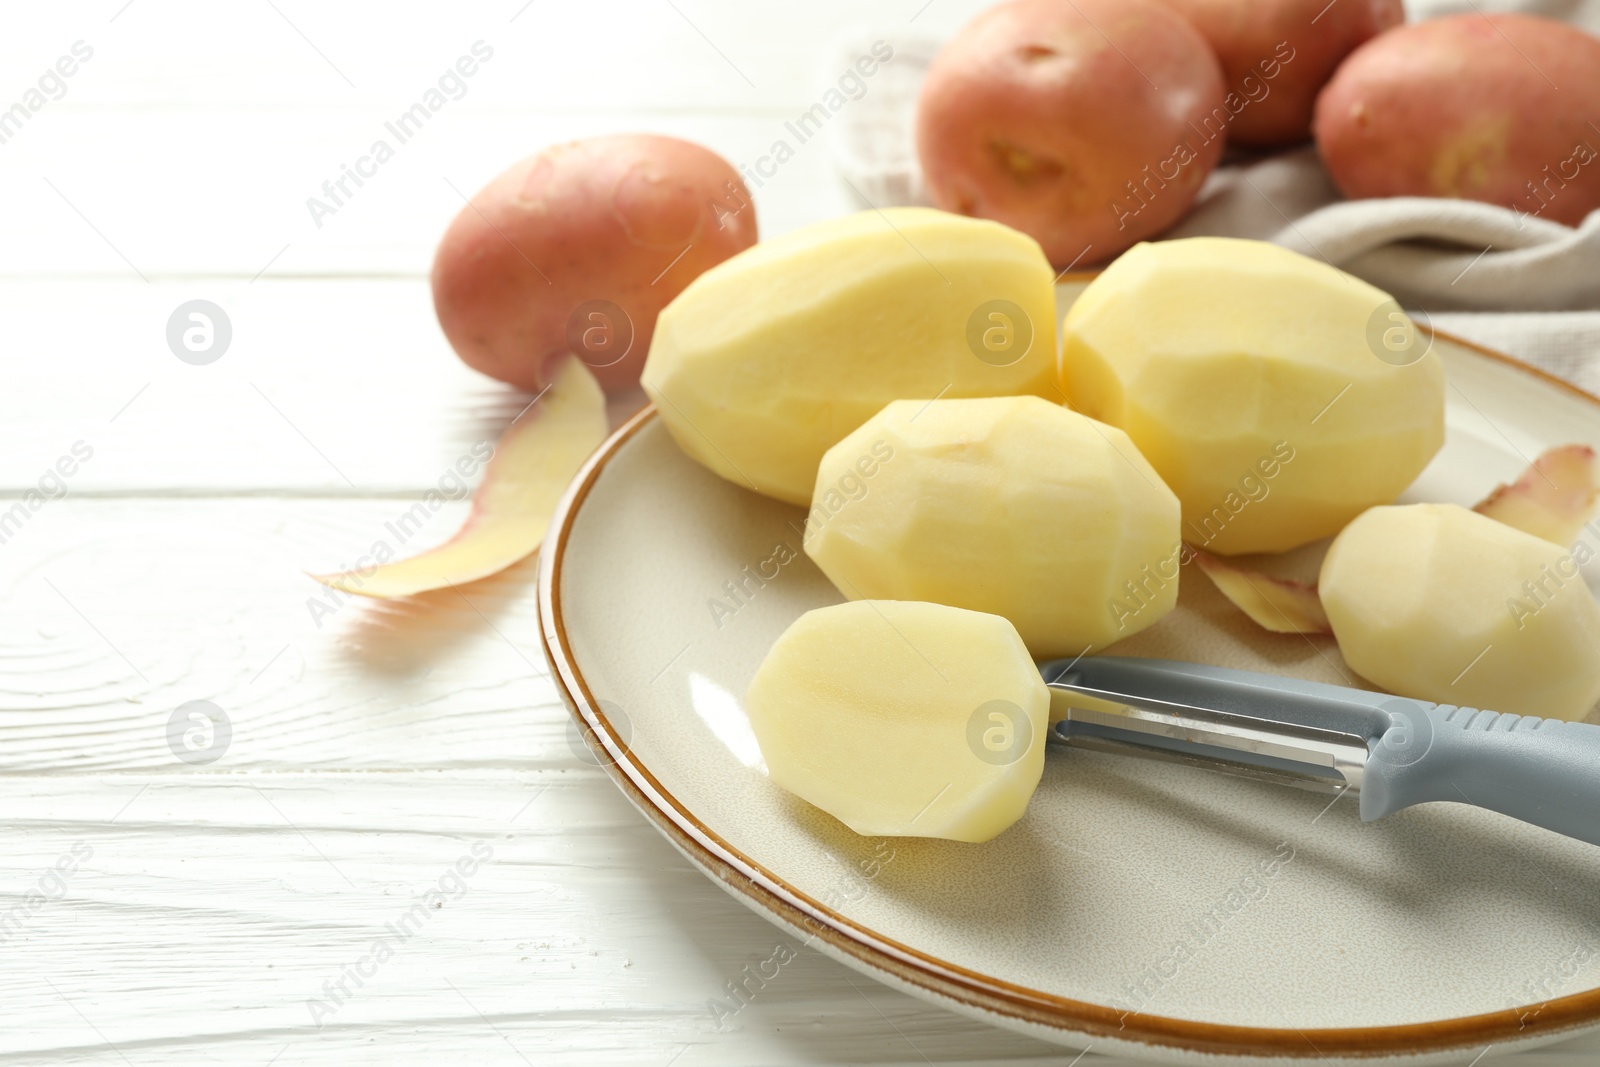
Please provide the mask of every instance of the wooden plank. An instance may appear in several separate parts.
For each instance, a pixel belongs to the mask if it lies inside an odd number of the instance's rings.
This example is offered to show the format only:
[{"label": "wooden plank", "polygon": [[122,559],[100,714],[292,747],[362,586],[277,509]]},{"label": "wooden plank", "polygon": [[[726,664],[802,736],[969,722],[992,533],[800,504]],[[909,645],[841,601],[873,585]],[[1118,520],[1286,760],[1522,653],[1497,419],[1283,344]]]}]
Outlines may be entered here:
[{"label": "wooden plank", "polygon": [[842,29],[866,25],[887,36],[950,32],[988,4],[981,0],[820,0],[802,5],[752,5],[734,0],[674,0],[673,4],[610,0],[561,5],[523,0],[459,0],[455,3],[391,5],[376,18],[368,5],[317,5],[304,0],[275,0],[274,5],[221,6],[197,0],[138,1],[108,0],[94,5],[47,6],[15,11],[0,49],[0,63],[20,75],[44,70],[81,38],[95,53],[48,109],[108,106],[123,109],[296,107],[308,110],[391,105],[426,88],[477,39],[494,48],[493,77],[473,82],[467,96],[488,103],[574,111],[632,110],[716,112],[784,111],[810,102],[820,61]]},{"label": "wooden plank", "polygon": [[[210,1063],[264,1063],[435,1062],[663,1064],[933,1063],[1070,1064],[1074,1054],[930,1007],[852,973],[775,929],[702,877],[641,819],[597,769],[530,772],[501,769],[472,772],[95,775],[0,777],[9,846],[0,857],[0,907],[9,964],[0,973],[8,1024],[0,1033],[0,1059],[21,1062]],[[798,953],[748,1004],[733,1015],[714,1015],[709,1002],[783,942]]]},{"label": "wooden plank", "polygon": [[[534,5],[512,22],[520,3],[432,6],[375,22],[358,6],[327,9],[289,3],[232,11],[198,3],[132,6],[102,27],[78,12],[38,11],[0,46],[9,69],[44,72],[64,54],[77,72],[56,82],[16,130],[0,126],[0,192],[13,207],[0,231],[0,278],[90,274],[131,278],[197,274],[424,274],[439,233],[468,196],[509,164],[551,143],[607,133],[649,131],[694,139],[751,171],[757,211],[767,235],[862,206],[831,171],[825,134],[802,138],[788,125],[848,73],[856,50],[836,51],[840,25],[854,20],[910,43],[956,26],[979,5],[970,0],[943,0],[921,12],[907,4],[826,2],[822,5],[758,11],[724,0],[647,5],[614,1],[580,5]],[[332,217],[313,218],[307,199],[335,200],[322,190],[383,140],[395,154],[358,188],[347,182]],[[403,138],[386,126],[421,101],[462,55],[477,69],[438,98],[421,129]],[[794,154],[779,169],[764,161],[782,140]],[[75,42],[89,39],[93,57],[81,63],[70,54]],[[862,99],[873,90],[870,76],[859,84]]]},{"label": "wooden plank", "polygon": [[[428,284],[415,279],[321,281],[264,279],[257,281],[202,279],[165,282],[81,281],[0,285],[0,317],[6,324],[9,360],[0,402],[0,500],[32,491],[65,456],[67,493],[242,494],[269,493],[420,498],[432,488],[454,493],[452,469],[464,458],[476,469],[476,457],[533,398],[461,365],[436,325]],[[199,297],[218,305],[229,322],[232,341],[217,361],[200,367],[180,361],[168,345],[167,322],[180,305]],[[636,390],[613,398],[613,416],[621,417],[644,403]],[[75,462],[73,447],[90,458]]]},{"label": "wooden plank", "polygon": [[216,768],[572,768],[582,750],[537,649],[532,561],[495,579],[398,605],[327,593],[304,574],[354,562],[379,539],[402,551],[446,538],[464,511],[461,503],[432,515],[412,501],[67,499],[50,503],[11,534],[0,555],[0,649],[0,772],[31,773],[68,769],[182,770],[168,733],[170,717],[187,701],[210,700],[231,720],[232,738],[214,756]]},{"label": "wooden plank", "polygon": [[[800,144],[780,116],[652,115],[635,111],[585,116],[478,107],[468,98],[458,110],[443,110],[403,141],[386,127],[406,105],[364,110],[118,111],[109,108],[45,113],[1,147],[0,193],[12,207],[0,228],[0,280],[82,275],[128,280],[225,274],[242,278],[342,274],[425,277],[439,236],[470,195],[510,164],[550,144],[607,133],[654,132],[693,139],[738,164],[756,165],[780,138],[791,142],[793,156],[752,191],[762,233],[768,236],[856,208],[851,192],[833,175],[823,135]],[[323,186],[357,164],[373,172],[359,188],[348,179],[336,203]],[[381,139],[394,153],[383,165],[360,163]],[[336,210],[314,218],[306,202],[315,197]]]},{"label": "wooden plank", "polygon": [[[67,479],[69,491],[295,492],[421,495],[478,442],[493,440],[531,398],[464,368],[438,330],[426,281],[360,281],[332,285],[312,280],[247,282],[196,279],[170,282],[31,283],[0,286],[0,318],[7,324],[7,388],[0,391],[0,486],[15,495],[32,487],[79,440],[94,453]],[[167,321],[179,304],[198,297],[217,303],[231,322],[231,345],[216,362],[199,367],[179,361],[167,344]]]}]

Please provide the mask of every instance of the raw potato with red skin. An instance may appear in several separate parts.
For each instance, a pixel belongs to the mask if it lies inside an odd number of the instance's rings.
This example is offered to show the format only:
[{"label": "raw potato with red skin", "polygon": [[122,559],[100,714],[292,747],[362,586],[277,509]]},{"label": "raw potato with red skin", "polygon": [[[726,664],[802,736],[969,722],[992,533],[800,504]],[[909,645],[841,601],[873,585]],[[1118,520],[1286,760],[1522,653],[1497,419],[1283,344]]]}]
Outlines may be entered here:
[{"label": "raw potato with red skin", "polygon": [[996,220],[1036,238],[1055,265],[1101,262],[1178,221],[1221,156],[1227,123],[1222,72],[1209,46],[1191,24],[1152,0],[1011,0],[980,15],[940,52],[929,69],[918,103],[916,142],[926,185],[934,204],[946,210]]},{"label": "raw potato with red skin", "polygon": [[1557,21],[1519,14],[1468,14],[1409,25],[1378,37],[1351,54],[1318,99],[1314,130],[1321,157],[1339,189],[1349,198],[1409,196],[1457,197],[1495,204],[1574,226],[1600,204],[1600,131],[1589,123],[1600,116],[1600,39]]},{"label": "raw potato with red skin", "polygon": [[1230,143],[1268,148],[1308,140],[1316,97],[1345,56],[1368,39],[1405,21],[1401,0],[1269,0],[1159,0],[1191,22],[1211,44],[1222,65],[1230,96],[1227,107],[1236,114],[1227,132]]},{"label": "raw potato with red skin", "polygon": [[750,194],[731,165],[705,147],[670,137],[641,134],[605,136],[554,146],[508,169],[472,198],[446,230],[431,272],[435,309],[446,336],[462,360],[479,371],[523,389],[538,391],[548,383],[547,363],[554,357],[575,350],[605,389],[613,391],[634,385],[644,364],[658,312],[700,273],[755,243],[758,229]]}]

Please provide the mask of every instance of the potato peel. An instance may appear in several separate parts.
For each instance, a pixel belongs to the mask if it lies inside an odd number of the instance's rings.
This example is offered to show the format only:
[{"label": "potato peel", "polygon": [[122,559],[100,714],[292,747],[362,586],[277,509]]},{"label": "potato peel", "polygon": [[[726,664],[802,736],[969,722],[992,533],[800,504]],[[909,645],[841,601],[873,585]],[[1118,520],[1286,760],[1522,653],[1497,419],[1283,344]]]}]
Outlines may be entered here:
[{"label": "potato peel", "polygon": [[1239,565],[1196,549],[1193,559],[1224,596],[1264,629],[1276,633],[1303,634],[1332,634],[1331,625],[1321,603],[1315,584],[1274,577]]},{"label": "potato peel", "polygon": [[1577,539],[1600,497],[1600,483],[1597,478],[1595,449],[1586,445],[1571,444],[1545,450],[1514,483],[1500,485],[1473,509],[1478,513],[1569,549]]},{"label": "potato peel", "polygon": [[503,434],[475,492],[469,516],[456,534],[440,545],[409,558],[361,569],[312,576],[321,583],[348,593],[383,599],[396,598],[482,579],[506,568],[537,551],[558,502],[580,466],[607,434],[605,398],[594,376],[577,358],[566,358],[548,386]]}]

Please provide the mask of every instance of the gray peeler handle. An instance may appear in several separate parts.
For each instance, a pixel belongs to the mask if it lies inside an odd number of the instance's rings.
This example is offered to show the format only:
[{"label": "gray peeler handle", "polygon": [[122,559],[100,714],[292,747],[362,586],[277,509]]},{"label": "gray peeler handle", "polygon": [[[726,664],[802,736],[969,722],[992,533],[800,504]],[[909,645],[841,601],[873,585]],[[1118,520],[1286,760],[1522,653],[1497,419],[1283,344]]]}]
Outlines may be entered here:
[{"label": "gray peeler handle", "polygon": [[1359,800],[1361,817],[1368,821],[1421,802],[1452,801],[1486,808],[1591,844],[1600,844],[1600,726],[1387,698],[1381,708],[1389,714],[1392,725],[1372,743]]},{"label": "gray peeler handle", "polygon": [[1359,796],[1361,818],[1368,821],[1425,801],[1469,803],[1593,844],[1600,844],[1600,726],[1439,705],[1363,690],[1185,662],[1109,656],[1090,656],[1040,665],[1046,681],[1068,679],[1100,690],[1196,704],[1218,710],[1353,734],[1366,739],[1369,752]]}]

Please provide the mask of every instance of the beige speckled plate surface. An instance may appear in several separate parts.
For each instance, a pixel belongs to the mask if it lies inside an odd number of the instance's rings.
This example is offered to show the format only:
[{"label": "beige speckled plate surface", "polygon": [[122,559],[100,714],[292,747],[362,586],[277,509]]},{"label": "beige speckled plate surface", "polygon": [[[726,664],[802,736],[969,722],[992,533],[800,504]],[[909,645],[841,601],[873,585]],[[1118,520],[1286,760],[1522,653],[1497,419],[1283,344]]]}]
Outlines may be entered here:
[{"label": "beige speckled plate surface", "polygon": [[[1179,766],[1088,752],[1054,751],[1025,819],[987,845],[859,837],[768,783],[740,698],[768,646],[799,613],[840,598],[799,549],[802,512],[724,482],[684,457],[648,409],[604,445],[573,486],[543,551],[541,629],[561,685],[631,800],[696,864],[752,908],[863,973],[954,1009],[1064,1044],[1170,1060],[1466,1062],[1492,1042],[1498,1053],[1600,1026],[1600,850],[1466,806],[1431,804],[1363,825],[1353,803]],[[1451,384],[1448,445],[1406,497],[1471,503],[1551,443],[1600,442],[1600,402],[1502,357],[1439,336]],[[1185,573],[1178,610],[1117,650],[1339,681],[1343,666],[1331,641],[1254,632],[1203,580]]]}]

